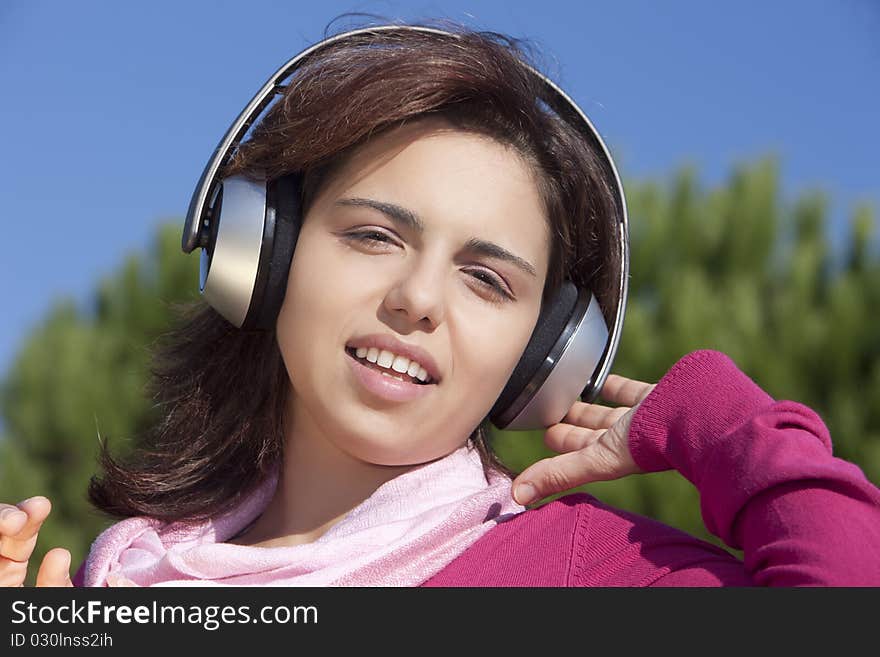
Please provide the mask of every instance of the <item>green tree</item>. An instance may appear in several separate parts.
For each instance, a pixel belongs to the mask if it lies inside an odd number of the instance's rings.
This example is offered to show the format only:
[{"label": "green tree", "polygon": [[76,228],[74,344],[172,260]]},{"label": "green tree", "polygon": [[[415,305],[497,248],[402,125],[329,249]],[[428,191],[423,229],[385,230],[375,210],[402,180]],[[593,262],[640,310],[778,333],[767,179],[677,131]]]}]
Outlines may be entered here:
[{"label": "green tree", "polygon": [[[820,192],[806,193],[788,207],[781,202],[776,161],[769,159],[735,169],[726,185],[715,189],[703,190],[691,169],[680,170],[668,184],[628,183],[631,241],[631,276],[627,315],[613,372],[654,383],[682,356],[701,347],[721,350],[772,397],[802,402],[818,412],[831,430],[836,455],[858,463],[873,482],[880,481],[880,334],[871,321],[880,314],[880,261],[871,247],[875,219],[869,206],[856,207],[842,264],[833,265],[826,233],[827,200]],[[696,490],[677,473],[665,472],[578,487],[612,504],[656,518],[717,543],[702,526]],[[543,446],[541,432],[494,432],[497,452],[514,467],[521,468],[552,452]]]},{"label": "green tree", "polygon": [[[631,237],[631,282],[624,331],[613,370],[622,375],[655,382],[684,354],[703,347],[727,352],[738,366],[774,398],[804,402],[818,412],[830,427],[837,455],[858,463],[872,481],[880,481],[880,335],[870,323],[880,309],[880,260],[873,250],[874,214],[868,205],[855,209],[842,262],[833,265],[826,235],[827,201],[820,192],[805,194],[789,205],[781,202],[776,162],[770,159],[735,168],[726,184],[705,190],[692,169],[683,169],[663,183],[632,181],[627,184]],[[89,507],[85,495],[88,479],[95,472],[98,441],[110,435],[117,452],[158,419],[145,391],[150,344],[170,326],[172,304],[197,297],[198,258],[180,254],[180,221],[161,227],[149,252],[128,257],[115,272],[99,283],[91,307],[80,311],[70,300],[59,300],[25,342],[0,389],[0,409],[5,421],[6,439],[0,439],[0,500],[13,502],[38,493],[52,498],[54,510],[45,526],[32,563],[38,564],[47,549],[59,545],[70,548],[75,566],[84,558],[91,542],[109,521]],[[667,472],[587,485],[581,488],[614,505],[647,515],[713,541],[702,526],[696,492],[680,475]],[[552,453],[543,446],[541,432],[495,432],[492,439],[501,457],[516,469]]]},{"label": "green tree", "polygon": [[43,527],[30,567],[29,582],[33,583],[37,567],[46,551],[58,545],[70,549],[74,569],[86,555],[91,541],[109,522],[89,505],[85,496],[89,478],[95,471],[99,441],[110,435],[121,450],[150,423],[155,421],[150,400],[145,393],[150,345],[169,326],[171,305],[196,296],[198,258],[181,255],[179,223],[162,226],[149,253],[129,256],[118,271],[100,282],[89,309],[80,311],[70,299],[58,300],[39,327],[27,338],[0,390],[0,402],[7,436],[0,440],[0,499],[10,504],[34,495],[46,495],[53,503],[53,512]]}]

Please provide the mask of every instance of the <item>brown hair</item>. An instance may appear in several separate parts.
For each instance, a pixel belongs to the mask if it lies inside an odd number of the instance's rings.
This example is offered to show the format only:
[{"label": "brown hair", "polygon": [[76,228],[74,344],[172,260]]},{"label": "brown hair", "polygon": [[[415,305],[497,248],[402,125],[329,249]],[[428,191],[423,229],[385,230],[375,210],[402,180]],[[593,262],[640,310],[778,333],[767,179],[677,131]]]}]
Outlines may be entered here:
[{"label": "brown hair", "polygon": [[[427,116],[441,116],[457,128],[487,135],[515,149],[533,167],[551,230],[551,258],[543,300],[567,278],[595,293],[610,326],[618,303],[619,244],[615,218],[619,212],[610,171],[595,144],[586,141],[572,126],[548,110],[541,85],[516,60],[529,62],[520,41],[492,32],[477,32],[446,23],[441,26],[454,37],[408,30],[371,32],[336,42],[305,62],[229,161],[223,175],[260,173],[271,178],[290,173],[303,175],[303,214],[329,176],[358,146],[386,129]],[[289,383],[274,333],[237,330],[209,306],[199,303],[182,311],[178,325],[163,338],[153,357],[151,391],[163,415],[124,464],[112,458],[106,441],[99,455],[104,477],[93,477],[88,492],[92,504],[111,516],[145,515],[168,521],[205,519],[225,509],[253,490],[282,459],[284,438],[282,419]],[[496,457],[488,444],[490,424],[487,417],[470,437],[486,468],[513,475]]]}]

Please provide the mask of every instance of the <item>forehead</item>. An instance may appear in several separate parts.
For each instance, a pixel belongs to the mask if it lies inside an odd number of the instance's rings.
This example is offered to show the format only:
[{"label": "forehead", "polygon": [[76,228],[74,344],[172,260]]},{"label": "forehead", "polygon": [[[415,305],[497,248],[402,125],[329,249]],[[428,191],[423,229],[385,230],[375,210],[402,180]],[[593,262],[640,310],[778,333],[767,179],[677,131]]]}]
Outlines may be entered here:
[{"label": "forehead", "polygon": [[465,239],[474,237],[492,240],[528,259],[541,271],[545,270],[549,251],[549,231],[546,213],[533,168],[513,148],[481,134],[456,130],[440,119],[428,119],[395,128],[372,139],[353,152],[329,180],[316,203],[332,203],[341,198],[350,197],[369,198],[402,206],[410,210],[420,218],[427,233]]}]

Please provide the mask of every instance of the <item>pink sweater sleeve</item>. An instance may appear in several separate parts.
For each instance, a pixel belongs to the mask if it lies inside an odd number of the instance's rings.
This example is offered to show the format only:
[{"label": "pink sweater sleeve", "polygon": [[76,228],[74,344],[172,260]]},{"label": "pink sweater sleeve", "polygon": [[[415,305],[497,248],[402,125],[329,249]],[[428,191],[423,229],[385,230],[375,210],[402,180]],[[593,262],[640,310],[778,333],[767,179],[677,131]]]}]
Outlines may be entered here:
[{"label": "pink sweater sleeve", "polygon": [[[833,456],[830,433],[818,414],[800,402],[774,400],[739,369],[727,355],[713,350],[698,350],[683,357],[662,378],[634,415],[630,430],[630,448],[637,465],[649,472],[675,468],[699,490],[702,516],[707,528],[731,547],[743,550],[745,571],[757,585],[818,585],[847,586],[880,585],[880,492],[855,465]],[[672,572],[656,584],[683,586],[706,584],[707,573],[698,569]]]}]

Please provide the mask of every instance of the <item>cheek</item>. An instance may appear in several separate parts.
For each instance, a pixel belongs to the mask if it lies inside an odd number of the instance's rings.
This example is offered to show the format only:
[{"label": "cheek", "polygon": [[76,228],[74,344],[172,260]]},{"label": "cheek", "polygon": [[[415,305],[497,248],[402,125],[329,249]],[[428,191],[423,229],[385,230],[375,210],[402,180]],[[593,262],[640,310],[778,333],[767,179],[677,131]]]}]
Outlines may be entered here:
[{"label": "cheek", "polygon": [[327,255],[304,238],[300,240],[291,265],[284,300],[279,312],[277,327],[277,340],[289,372],[295,369],[298,359],[304,358],[311,350],[304,347],[311,344],[311,349],[324,347],[324,342],[317,339],[321,334],[326,338],[329,334],[327,328],[337,326],[340,320],[339,310],[347,300],[340,298],[340,292],[346,288],[338,282],[338,268],[325,266]]},{"label": "cheek", "polygon": [[277,326],[279,347],[289,372],[313,371],[318,363],[330,363],[340,354],[345,341],[357,327],[358,322],[363,323],[364,308],[369,308],[374,313],[376,301],[380,296],[376,288],[370,288],[366,283],[378,284],[384,278],[368,267],[370,260],[349,255],[329,238],[304,232],[300,237],[291,265],[284,301],[280,310]]},{"label": "cheek", "polygon": [[354,283],[358,281],[360,275],[351,267],[351,261],[339,257],[327,240],[313,239],[308,233],[304,233],[299,240],[290,269],[287,288],[281,312],[285,316],[296,315],[294,322],[326,333],[328,324],[323,322],[336,320],[335,316],[350,303],[350,297],[355,294],[358,288]]},{"label": "cheek", "polygon": [[300,308],[305,308],[310,313],[327,309],[343,308],[354,300],[374,296],[381,282],[394,272],[384,259],[364,255],[343,244],[336,237],[320,233],[313,235],[305,233],[298,242],[288,277],[288,291],[284,301],[289,297]]},{"label": "cheek", "polygon": [[495,321],[468,322],[470,329],[463,341],[462,352],[467,356],[462,360],[468,362],[463,373],[468,382],[461,387],[471,395],[479,389],[481,403],[492,402],[501,392],[519,361],[534,328],[536,317],[532,317],[530,313],[523,312],[506,316]]}]

